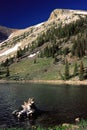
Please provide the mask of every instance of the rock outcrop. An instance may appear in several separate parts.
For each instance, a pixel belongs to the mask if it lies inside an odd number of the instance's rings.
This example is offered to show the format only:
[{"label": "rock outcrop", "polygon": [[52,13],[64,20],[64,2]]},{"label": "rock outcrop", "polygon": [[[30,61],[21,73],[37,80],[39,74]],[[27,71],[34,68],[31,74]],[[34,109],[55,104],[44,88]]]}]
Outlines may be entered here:
[{"label": "rock outcrop", "polygon": [[63,16],[64,15],[70,14],[71,13],[70,10],[64,9],[55,9],[51,14],[49,20],[55,19]]}]

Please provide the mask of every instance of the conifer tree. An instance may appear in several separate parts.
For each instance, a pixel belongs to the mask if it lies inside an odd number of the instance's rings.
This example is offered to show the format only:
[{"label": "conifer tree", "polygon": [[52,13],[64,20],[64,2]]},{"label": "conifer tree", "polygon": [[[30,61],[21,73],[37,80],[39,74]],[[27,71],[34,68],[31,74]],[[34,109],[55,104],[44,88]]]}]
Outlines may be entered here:
[{"label": "conifer tree", "polygon": [[4,63],[4,65],[3,63],[4,67],[8,66],[9,65],[9,61],[8,58],[7,58]]},{"label": "conifer tree", "polygon": [[70,78],[69,69],[69,64],[66,58],[65,69],[65,75],[64,73],[65,77],[65,81],[66,80]]},{"label": "conifer tree", "polygon": [[73,75],[76,76],[78,73],[78,69],[77,62],[75,62]]},{"label": "conifer tree", "polygon": [[41,49],[39,57],[42,58],[44,57],[43,51]]},{"label": "conifer tree", "polygon": [[11,76],[10,75],[9,68],[7,65],[6,76],[7,77]]},{"label": "conifer tree", "polygon": [[36,57],[34,60],[34,64],[36,64],[37,60],[36,62]]},{"label": "conifer tree", "polygon": [[84,78],[84,66],[82,60],[80,64],[80,65],[79,78],[81,80],[85,79]]}]

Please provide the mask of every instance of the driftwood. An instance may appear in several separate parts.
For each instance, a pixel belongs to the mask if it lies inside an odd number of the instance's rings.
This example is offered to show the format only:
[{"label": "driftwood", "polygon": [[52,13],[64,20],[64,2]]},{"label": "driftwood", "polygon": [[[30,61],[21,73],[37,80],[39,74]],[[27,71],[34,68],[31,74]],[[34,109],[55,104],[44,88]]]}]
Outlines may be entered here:
[{"label": "driftwood", "polygon": [[18,111],[20,110],[16,110],[11,113],[14,115],[19,119],[24,116],[28,117],[32,117],[32,116],[37,110],[36,105],[35,107],[35,102],[33,98],[29,98],[27,102],[24,101],[24,104],[22,106],[21,104],[22,110]]}]

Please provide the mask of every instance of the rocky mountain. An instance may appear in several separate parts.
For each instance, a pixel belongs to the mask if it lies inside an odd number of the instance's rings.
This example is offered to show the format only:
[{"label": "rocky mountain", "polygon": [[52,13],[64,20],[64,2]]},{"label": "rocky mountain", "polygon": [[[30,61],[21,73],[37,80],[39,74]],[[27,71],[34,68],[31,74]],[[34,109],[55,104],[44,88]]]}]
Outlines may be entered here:
[{"label": "rocky mountain", "polygon": [[[51,14],[47,21],[38,24],[25,29],[18,30],[12,33],[9,38],[4,41],[0,44],[0,63],[5,62],[5,64],[8,63],[8,65],[12,65],[11,64],[19,61],[22,62],[25,58],[27,59],[28,58],[27,62],[31,60],[35,60],[34,62],[36,63],[36,59],[37,57],[44,58],[44,57],[48,58],[52,58],[54,59],[53,63],[58,65],[57,66],[60,68],[62,68],[58,66],[62,66],[65,62],[65,59],[68,59],[69,64],[72,64],[78,59],[86,58],[87,54],[87,12],[85,11],[75,10],[59,9],[55,9]],[[47,72],[48,69],[47,68],[43,71]],[[42,74],[42,69],[41,72]]]},{"label": "rocky mountain", "polygon": [[0,26],[0,43],[7,39],[8,39],[8,37],[16,30],[14,29],[8,28],[3,26]]},{"label": "rocky mountain", "polygon": [[[0,41],[3,41],[3,44],[0,45],[0,55],[1,59],[3,56],[4,58],[9,56],[10,55],[15,55],[18,49],[19,48],[23,49],[23,48],[28,46],[32,46],[34,41],[36,41],[37,38],[41,35],[49,30],[53,27],[53,28],[57,28],[60,27],[61,24],[63,28],[66,24],[69,25],[70,23],[77,22],[75,21],[79,20],[83,18],[86,18],[87,14],[87,12],[86,11],[70,10],[61,9],[57,9],[53,11],[50,16],[48,20],[48,21],[41,23],[37,25],[35,25],[25,29],[16,31],[17,32],[13,32],[13,30],[5,27],[0,27]],[[9,38],[10,34],[12,34],[11,37],[10,36]],[[4,41],[5,40],[7,41]]]}]

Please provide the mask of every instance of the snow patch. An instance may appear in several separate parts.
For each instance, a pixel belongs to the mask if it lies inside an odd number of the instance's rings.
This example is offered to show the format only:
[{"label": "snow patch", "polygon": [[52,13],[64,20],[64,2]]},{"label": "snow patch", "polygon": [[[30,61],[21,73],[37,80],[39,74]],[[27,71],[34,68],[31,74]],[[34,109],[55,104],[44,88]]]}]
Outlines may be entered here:
[{"label": "snow patch", "polygon": [[87,12],[85,11],[77,11],[76,14],[82,14],[87,15]]},{"label": "snow patch", "polygon": [[28,58],[31,58],[35,56],[39,53],[39,51],[35,53],[29,55]]},{"label": "snow patch", "polygon": [[45,23],[44,22],[40,23],[34,26],[37,27],[38,27],[42,25],[43,24]]},{"label": "snow patch", "polygon": [[33,54],[31,54],[27,57],[31,58],[35,56],[37,54],[35,53]]},{"label": "snow patch", "polygon": [[9,38],[0,43],[0,45],[3,44],[3,43],[8,41],[13,35],[13,33],[8,37]]},{"label": "snow patch", "polygon": [[69,11],[75,14],[80,14],[87,15],[87,11],[83,11],[77,10],[71,10]]},{"label": "snow patch", "polygon": [[12,37],[13,36],[13,32],[8,38],[8,39]]},{"label": "snow patch", "polygon": [[20,48],[21,44],[17,44],[12,48],[11,48],[0,54],[0,56],[8,55],[9,54],[17,50],[19,46]]}]

